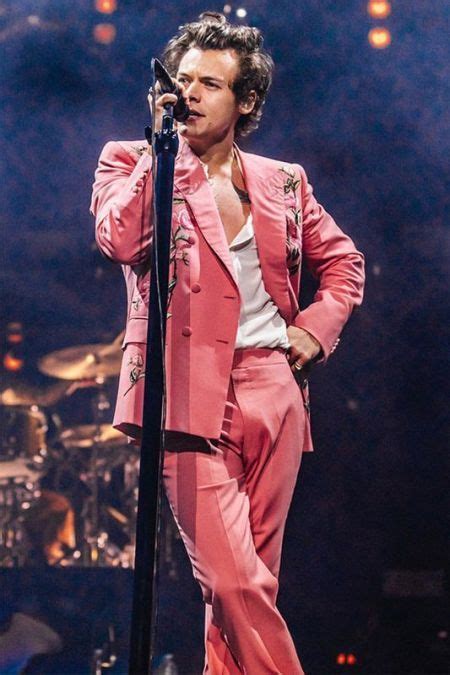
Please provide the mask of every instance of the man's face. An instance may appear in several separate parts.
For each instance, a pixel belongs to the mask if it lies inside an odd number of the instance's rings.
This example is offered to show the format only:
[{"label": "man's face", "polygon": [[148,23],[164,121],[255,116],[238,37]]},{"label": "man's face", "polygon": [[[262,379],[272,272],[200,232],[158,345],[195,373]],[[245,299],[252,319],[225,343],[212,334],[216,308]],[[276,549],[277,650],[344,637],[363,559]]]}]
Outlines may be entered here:
[{"label": "man's face", "polygon": [[238,104],[231,88],[239,69],[237,53],[233,50],[202,50],[198,48],[190,48],[181,59],[176,77],[184,92],[184,96],[192,113],[186,121],[178,126],[180,132],[194,148],[206,149],[230,136],[234,138],[234,127],[242,112],[250,112],[245,105]]}]

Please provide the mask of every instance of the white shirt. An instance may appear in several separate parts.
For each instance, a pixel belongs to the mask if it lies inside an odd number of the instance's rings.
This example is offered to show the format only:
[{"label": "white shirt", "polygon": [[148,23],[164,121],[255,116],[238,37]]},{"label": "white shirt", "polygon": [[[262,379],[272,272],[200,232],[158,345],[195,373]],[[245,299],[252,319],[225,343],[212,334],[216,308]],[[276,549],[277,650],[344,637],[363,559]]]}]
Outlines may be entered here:
[{"label": "white shirt", "polygon": [[264,287],[251,213],[244,226],[229,245],[230,252],[241,298],[240,316],[235,348],[289,348],[289,343],[286,324],[279,311]]}]

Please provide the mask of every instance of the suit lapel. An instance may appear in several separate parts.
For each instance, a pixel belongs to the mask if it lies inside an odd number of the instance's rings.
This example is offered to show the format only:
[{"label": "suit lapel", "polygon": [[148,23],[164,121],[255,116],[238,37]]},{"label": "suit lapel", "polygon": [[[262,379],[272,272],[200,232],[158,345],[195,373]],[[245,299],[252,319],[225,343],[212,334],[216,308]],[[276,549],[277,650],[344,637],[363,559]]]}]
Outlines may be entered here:
[{"label": "suit lapel", "polygon": [[286,262],[286,221],[284,191],[283,185],[285,177],[281,170],[263,161],[259,157],[242,152],[235,146],[240,160],[246,186],[250,198],[253,223],[264,285],[267,292],[271,297],[285,320],[290,321],[291,315],[291,306],[289,298],[289,286]]},{"label": "suit lapel", "polygon": [[[292,309],[290,299],[288,273],[286,262],[286,207],[284,193],[285,174],[272,163],[268,164],[264,159],[241,151],[235,146],[244,176],[246,187],[250,197],[252,217],[264,285],[267,292],[278,307],[282,316],[289,323],[291,319]],[[177,158],[174,185],[183,194],[206,241],[223,264],[233,282],[237,283],[226,237],[213,194],[200,161],[184,140],[180,138],[180,148]]]},{"label": "suit lapel", "polygon": [[202,165],[187,143],[180,138],[180,149],[177,159],[174,182],[174,186],[183,194],[193,213],[195,219],[205,239],[211,248],[220,259],[236,285],[237,285],[229,249],[224,230],[211,188],[208,182]]}]

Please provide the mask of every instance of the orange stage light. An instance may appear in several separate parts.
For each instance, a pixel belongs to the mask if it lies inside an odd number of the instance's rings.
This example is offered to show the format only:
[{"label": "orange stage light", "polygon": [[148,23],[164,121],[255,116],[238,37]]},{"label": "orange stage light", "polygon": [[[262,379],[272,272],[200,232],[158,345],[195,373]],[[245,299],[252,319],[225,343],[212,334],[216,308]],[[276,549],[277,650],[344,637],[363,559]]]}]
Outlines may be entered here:
[{"label": "orange stage light", "polygon": [[356,663],[356,657],[353,655],[355,654],[350,653],[347,657],[347,664],[351,665],[355,665]]},{"label": "orange stage light", "polygon": [[368,35],[368,39],[370,44],[373,48],[379,49],[383,49],[389,46],[392,40],[390,31],[387,29],[382,27],[378,27],[370,30]]},{"label": "orange stage light", "polygon": [[23,328],[23,326],[21,322],[15,321],[13,322],[9,322],[6,327],[7,331],[16,332],[20,332]]},{"label": "orange stage light", "polygon": [[10,344],[20,344],[23,340],[23,334],[22,332],[23,328],[22,323],[18,322],[11,322],[6,325],[7,333],[7,342]]},{"label": "orange stage light", "polygon": [[95,5],[97,11],[101,13],[108,14],[112,14],[117,8],[117,0],[96,0]]},{"label": "orange stage light", "polygon": [[12,333],[8,335],[7,340],[9,344],[19,344],[23,342],[23,337],[21,333]]},{"label": "orange stage light", "polygon": [[98,43],[106,45],[111,44],[114,40],[116,36],[116,29],[114,25],[109,23],[100,23],[95,26],[93,32],[94,38]]},{"label": "orange stage light", "polygon": [[336,662],[338,665],[342,665],[346,663],[346,655],[343,653],[339,653],[336,658]]},{"label": "orange stage light", "polygon": [[14,355],[9,352],[4,355],[3,363],[5,370],[12,372],[16,372],[21,370],[24,364],[23,360],[14,356]]},{"label": "orange stage light", "polygon": [[391,3],[387,0],[369,0],[367,7],[367,10],[370,16],[377,19],[383,19],[387,17],[391,14]]}]

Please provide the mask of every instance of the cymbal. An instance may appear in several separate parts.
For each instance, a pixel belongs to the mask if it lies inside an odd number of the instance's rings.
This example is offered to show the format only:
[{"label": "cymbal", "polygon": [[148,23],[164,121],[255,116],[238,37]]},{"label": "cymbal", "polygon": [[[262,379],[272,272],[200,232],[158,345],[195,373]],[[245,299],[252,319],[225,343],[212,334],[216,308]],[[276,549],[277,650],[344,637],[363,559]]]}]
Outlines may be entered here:
[{"label": "cymbal", "polygon": [[3,387],[3,383],[0,378],[0,406],[23,407],[29,407],[35,405],[42,407],[49,407],[59,402],[67,392],[68,388],[72,386],[64,382],[60,382],[44,387],[39,387],[23,382],[16,382],[8,386]]},{"label": "cymbal", "polygon": [[119,374],[122,354],[119,343],[105,344],[98,343],[71,347],[53,352],[41,358],[38,362],[38,369],[45,374],[65,380],[78,380],[111,377]]},{"label": "cymbal", "polygon": [[80,425],[69,428],[63,431],[60,436],[60,440],[66,449],[79,448],[91,448],[94,444],[100,447],[105,447],[112,448],[125,446],[127,443],[125,436],[119,431],[113,428],[112,425],[106,424],[99,425],[91,424]]},{"label": "cymbal", "polygon": [[23,386],[18,386],[14,387],[8,387],[0,392],[0,404],[4,406],[24,406],[41,405],[39,392],[33,389]]}]

